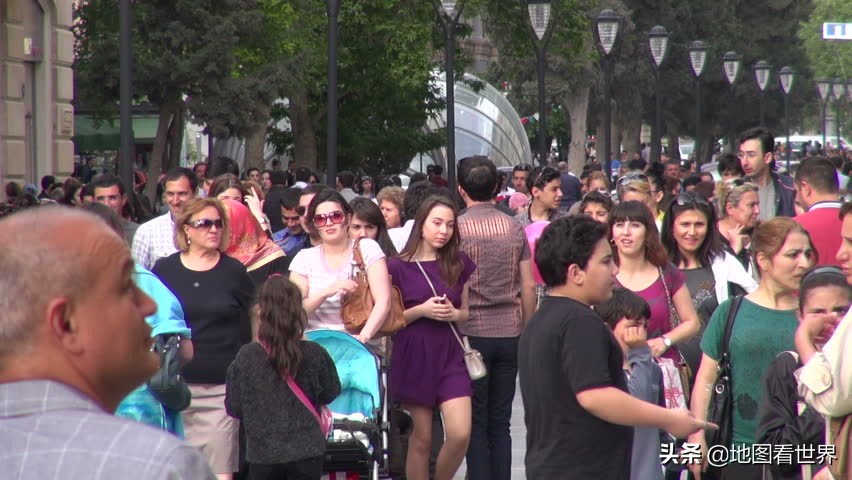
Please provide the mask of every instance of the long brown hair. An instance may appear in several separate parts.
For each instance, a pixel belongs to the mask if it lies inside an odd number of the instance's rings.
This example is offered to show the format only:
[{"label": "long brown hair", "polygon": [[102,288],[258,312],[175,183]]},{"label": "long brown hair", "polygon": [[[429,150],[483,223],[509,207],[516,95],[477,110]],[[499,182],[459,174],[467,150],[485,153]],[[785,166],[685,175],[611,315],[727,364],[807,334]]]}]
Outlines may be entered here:
[{"label": "long brown hair", "polygon": [[[661,241],[659,232],[657,228],[656,223],[648,208],[644,203],[637,201],[628,201],[626,202],[621,202],[612,209],[609,216],[609,238],[611,242],[613,239],[612,231],[615,224],[619,222],[628,222],[635,221],[640,223],[646,227],[644,245],[645,249],[645,259],[650,263],[656,267],[664,267],[670,263],[664,247]],[[613,257],[616,263],[619,263],[618,249],[613,247]]]},{"label": "long brown hair", "polygon": [[279,274],[273,274],[266,281],[261,288],[257,297],[257,312],[259,319],[258,338],[267,350],[270,361],[274,368],[286,375],[295,376],[302,358],[301,342],[307,323],[307,315],[302,306],[302,296],[298,287],[285,277]]},{"label": "long brown hair", "polygon": [[455,223],[452,234],[446,244],[438,250],[437,256],[442,278],[447,287],[451,288],[455,286],[463,270],[463,265],[459,256],[460,244],[460,233],[457,222],[458,213],[455,203],[444,195],[432,195],[425,200],[418,209],[409,239],[400,253],[400,258],[410,261],[414,258],[423,237],[423,227],[427,218],[433,209],[438,206],[443,206],[452,210]]}]

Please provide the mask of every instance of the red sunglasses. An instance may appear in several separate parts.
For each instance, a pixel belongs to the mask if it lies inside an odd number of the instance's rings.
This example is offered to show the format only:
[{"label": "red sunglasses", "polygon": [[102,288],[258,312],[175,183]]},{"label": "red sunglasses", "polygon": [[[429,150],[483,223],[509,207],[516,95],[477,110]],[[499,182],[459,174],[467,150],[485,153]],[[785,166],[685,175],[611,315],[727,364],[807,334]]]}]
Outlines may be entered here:
[{"label": "red sunglasses", "polygon": [[323,227],[327,225],[330,220],[331,224],[338,225],[343,223],[345,219],[345,214],[341,211],[335,211],[327,214],[316,214],[313,218],[313,222],[316,227]]}]

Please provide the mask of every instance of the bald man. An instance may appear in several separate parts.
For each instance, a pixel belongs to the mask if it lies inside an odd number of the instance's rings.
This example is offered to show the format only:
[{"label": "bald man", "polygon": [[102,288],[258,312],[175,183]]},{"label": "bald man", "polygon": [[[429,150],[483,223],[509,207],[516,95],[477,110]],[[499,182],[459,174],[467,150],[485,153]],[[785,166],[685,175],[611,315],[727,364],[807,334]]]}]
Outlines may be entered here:
[{"label": "bald man", "polygon": [[157,311],[154,301],[138,289],[133,280],[134,265],[125,241],[92,214],[68,207],[48,206],[23,211],[0,220],[0,318],[0,464],[4,477],[23,479],[66,478],[109,479],[124,478],[171,479],[215,478],[200,453],[171,435],[111,414],[119,403],[132,390],[146,381],[158,369],[159,359],[150,349],[152,341],[145,317]]}]

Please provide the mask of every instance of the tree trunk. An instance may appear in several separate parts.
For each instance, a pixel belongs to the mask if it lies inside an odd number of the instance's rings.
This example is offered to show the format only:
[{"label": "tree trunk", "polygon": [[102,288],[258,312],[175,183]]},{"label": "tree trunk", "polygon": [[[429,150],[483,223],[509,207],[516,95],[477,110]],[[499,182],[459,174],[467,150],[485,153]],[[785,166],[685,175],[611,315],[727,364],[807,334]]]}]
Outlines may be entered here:
[{"label": "tree trunk", "polygon": [[149,165],[148,180],[145,191],[145,195],[151,200],[152,205],[156,205],[157,186],[159,182],[160,176],[163,172],[164,160],[164,155],[170,123],[175,109],[173,104],[167,101],[163,101],[160,106],[157,132],[154,144],[152,150],[151,159]]},{"label": "tree trunk", "polygon": [[629,154],[628,159],[630,159],[633,152],[641,152],[640,144],[642,121],[641,116],[636,114],[626,114],[620,118],[621,142],[624,150],[628,151]]},{"label": "tree trunk", "polygon": [[298,90],[288,95],[290,106],[289,105],[291,126],[293,133],[293,160],[297,166],[307,167],[314,171],[317,171],[318,163],[318,148],[316,134],[312,117],[309,110],[309,102],[306,90]]},{"label": "tree trunk", "polygon": [[670,159],[674,160],[681,161],[681,156],[679,148],[679,132],[678,127],[672,124],[667,125],[668,150],[668,154]]},{"label": "tree trunk", "polygon": [[164,168],[165,172],[174,167],[180,166],[180,156],[184,133],[185,107],[179,106],[173,116],[169,130],[169,144],[168,161]]},{"label": "tree trunk", "polygon": [[568,148],[568,162],[570,171],[578,175],[582,172],[582,167],[586,164],[585,149],[585,143],[587,130],[588,112],[591,88],[590,86],[575,86],[569,94],[565,95],[562,99],[562,105],[568,116],[568,121],[571,131],[571,142]]},{"label": "tree trunk", "polygon": [[245,140],[244,171],[254,167],[263,170],[265,162],[264,156],[267,134],[267,130],[270,118],[271,106],[267,105],[258,105],[256,110],[257,122],[250,133],[246,136]]}]

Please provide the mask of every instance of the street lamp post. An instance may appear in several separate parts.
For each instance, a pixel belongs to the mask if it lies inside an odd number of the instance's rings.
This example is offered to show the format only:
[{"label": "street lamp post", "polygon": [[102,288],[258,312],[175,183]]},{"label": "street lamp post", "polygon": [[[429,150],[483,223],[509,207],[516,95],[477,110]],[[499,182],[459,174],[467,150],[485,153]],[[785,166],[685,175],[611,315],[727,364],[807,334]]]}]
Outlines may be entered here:
[{"label": "street lamp post", "polygon": [[603,55],[604,93],[604,144],[605,166],[607,177],[611,182],[612,176],[611,133],[611,80],[612,60],[610,55],[615,45],[619,32],[621,21],[621,17],[612,10],[606,9],[599,14],[596,18],[596,31],[598,39]]},{"label": "street lamp post", "polygon": [[792,88],[795,78],[795,70],[788,66],[784,66],[778,73],[784,97],[785,136],[786,135],[785,147],[786,163],[786,171],[789,175],[790,169],[791,154],[790,143],[790,129],[789,106],[789,93]]},{"label": "street lamp post", "polygon": [[695,123],[694,146],[693,150],[696,160],[696,170],[700,171],[700,168],[703,158],[701,147],[701,90],[700,77],[703,71],[706,61],[707,47],[705,43],[701,41],[693,41],[689,48],[690,63],[695,77],[696,91],[696,118]]},{"label": "street lamp post", "polygon": [[[727,81],[731,87],[731,109],[735,104],[735,83],[741,68],[742,60],[742,56],[733,51],[729,51],[724,54],[723,59],[723,70]],[[729,122],[729,127],[732,129],[729,133],[729,146],[732,152],[734,148],[733,143],[735,135],[734,128],[735,128],[733,118],[731,118]],[[732,113],[728,117],[733,117]]]},{"label": "street lamp post", "polygon": [[651,146],[651,162],[660,162],[661,158],[662,110],[662,98],[660,76],[661,65],[666,55],[669,35],[664,27],[660,26],[654,26],[650,31],[648,35],[650,57],[655,74],[655,99],[656,105],[654,129],[652,133]]},{"label": "street lamp post", "polygon": [[453,191],[456,187],[455,131],[455,101],[454,97],[455,81],[455,74],[454,70],[456,25],[464,7],[464,1],[442,0],[440,4],[442,11],[441,17],[444,23],[446,36],[445,65],[446,111],[447,144],[446,149],[447,176],[449,187]]},{"label": "street lamp post", "polygon": [[832,84],[832,89],[835,100],[836,134],[836,143],[835,148],[839,148],[841,135],[841,102],[845,99],[846,93],[846,82],[838,78],[835,78]]},{"label": "street lamp post", "polygon": [[539,163],[545,166],[549,151],[546,140],[546,114],[545,89],[546,59],[546,49],[550,39],[548,32],[551,10],[551,0],[528,0],[527,4],[530,21],[532,26],[533,39],[537,61],[538,87],[539,133],[538,137]]},{"label": "street lamp post", "polygon": [[120,146],[119,177],[126,192],[132,192],[134,187],[133,178],[133,168],[135,156],[135,146],[132,122],[133,122],[132,107],[132,47],[131,42],[132,30],[132,11],[131,0],[120,0],[120,36],[119,55],[120,79]]},{"label": "street lamp post", "polygon": [[332,188],[336,187],[337,175],[338,127],[338,99],[337,95],[338,73],[337,62],[338,58],[338,17],[340,5],[340,0],[327,0],[328,32],[328,64],[327,122],[327,184]]},{"label": "street lamp post", "polygon": [[826,128],[826,113],[827,105],[832,95],[832,80],[827,78],[819,78],[816,83],[818,92],[821,102],[821,115],[822,151],[824,155],[826,152],[826,146],[827,135]]},{"label": "street lamp post", "polygon": [[770,76],[771,68],[770,64],[760,59],[754,66],[755,79],[760,93],[759,103],[760,109],[760,126],[766,126],[765,111],[765,89],[768,84]]}]

